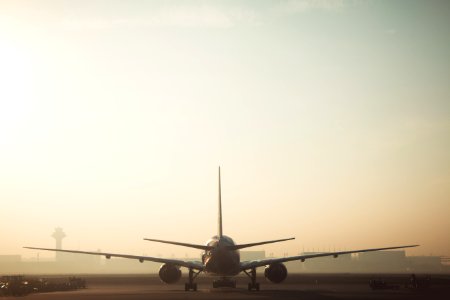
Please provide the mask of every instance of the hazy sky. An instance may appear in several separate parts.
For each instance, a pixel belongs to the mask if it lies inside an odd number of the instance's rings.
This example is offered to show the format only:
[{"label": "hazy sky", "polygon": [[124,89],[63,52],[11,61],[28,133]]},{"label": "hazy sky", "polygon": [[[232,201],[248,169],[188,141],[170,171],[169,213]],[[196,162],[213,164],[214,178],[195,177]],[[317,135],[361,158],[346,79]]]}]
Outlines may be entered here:
[{"label": "hazy sky", "polygon": [[[60,225],[66,233],[64,248],[168,256],[198,256],[199,250],[142,241],[143,237],[202,243],[217,232],[217,166],[222,166],[224,233],[241,243],[296,236],[295,241],[255,248],[277,255],[296,254],[304,250],[353,249],[418,243],[421,247],[406,251],[411,255],[450,255],[450,1],[319,1],[307,0],[277,1],[0,1],[0,254],[37,255],[21,246],[53,247],[52,231]],[[41,257],[52,257],[54,253],[41,253]]]}]

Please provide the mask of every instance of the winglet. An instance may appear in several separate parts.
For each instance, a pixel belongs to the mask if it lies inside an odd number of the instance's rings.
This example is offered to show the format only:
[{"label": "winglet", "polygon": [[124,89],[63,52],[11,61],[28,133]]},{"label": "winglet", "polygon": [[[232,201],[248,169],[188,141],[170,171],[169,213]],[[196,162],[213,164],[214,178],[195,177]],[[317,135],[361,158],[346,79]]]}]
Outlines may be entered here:
[{"label": "winglet", "polygon": [[219,183],[218,198],[218,234],[219,238],[221,238],[223,234],[222,227],[222,216],[221,197],[221,184],[220,169],[220,165],[219,168],[219,173],[218,181],[219,179],[218,185]]}]

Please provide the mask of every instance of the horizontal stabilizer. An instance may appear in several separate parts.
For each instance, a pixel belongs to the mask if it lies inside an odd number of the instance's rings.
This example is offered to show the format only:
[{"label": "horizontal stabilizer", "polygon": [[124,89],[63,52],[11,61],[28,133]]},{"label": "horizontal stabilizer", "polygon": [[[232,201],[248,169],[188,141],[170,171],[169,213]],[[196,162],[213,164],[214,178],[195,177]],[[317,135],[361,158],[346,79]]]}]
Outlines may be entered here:
[{"label": "horizontal stabilizer", "polygon": [[192,244],[179,242],[169,241],[154,239],[144,238],[144,240],[155,242],[163,243],[167,244],[171,244],[181,246],[198,249],[204,250],[206,250],[204,251],[213,249],[213,247],[204,245]]},{"label": "horizontal stabilizer", "polygon": [[285,239],[274,240],[259,242],[255,243],[243,244],[230,246],[226,247],[230,250],[237,250],[250,247],[267,244],[279,242],[291,240],[296,239],[294,238],[287,238]]}]

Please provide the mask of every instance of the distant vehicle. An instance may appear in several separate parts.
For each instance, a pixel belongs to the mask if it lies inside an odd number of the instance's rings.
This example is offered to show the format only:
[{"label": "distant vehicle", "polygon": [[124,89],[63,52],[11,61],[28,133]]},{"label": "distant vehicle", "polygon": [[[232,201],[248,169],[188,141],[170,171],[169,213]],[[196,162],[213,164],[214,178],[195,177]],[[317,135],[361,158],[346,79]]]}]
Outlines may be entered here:
[{"label": "distant vehicle", "polygon": [[405,287],[411,289],[426,289],[430,288],[431,284],[431,280],[429,276],[428,276],[421,278],[417,278],[415,274],[412,274],[410,277],[409,281],[405,284]]},{"label": "distant vehicle", "polygon": [[388,289],[395,290],[399,289],[401,287],[399,285],[395,285],[387,283],[384,279],[372,279],[374,280],[370,280],[369,285],[370,286],[372,290],[384,290]]},{"label": "distant vehicle", "polygon": [[260,290],[260,285],[256,281],[256,268],[261,267],[265,267],[264,275],[270,281],[274,283],[280,283],[286,279],[288,273],[284,262],[299,260],[303,262],[307,259],[329,256],[336,258],[340,255],[355,253],[414,247],[419,245],[412,245],[378,248],[322,253],[284,257],[282,258],[271,258],[248,261],[240,261],[239,250],[250,247],[272,243],[280,242],[295,239],[289,238],[243,244],[236,244],[230,237],[223,235],[221,200],[221,189],[220,166],[219,169],[218,217],[218,233],[206,242],[206,245],[202,245],[146,238],[144,240],[155,242],[170,244],[203,250],[201,257],[201,261],[190,261],[124,254],[70,250],[32,247],[23,247],[28,249],[52,251],[105,256],[108,260],[112,257],[116,257],[139,260],[140,262],[149,261],[162,263],[159,272],[160,279],[164,282],[168,284],[176,283],[181,277],[181,267],[188,268],[189,280],[185,285],[185,291],[197,291],[197,285],[194,281],[199,274],[202,273],[220,277],[213,282],[213,287],[235,287],[236,283],[232,278],[242,272],[249,277],[251,281],[248,285],[248,290]]},{"label": "distant vehicle", "polygon": [[19,276],[4,276],[1,282],[0,283],[0,291],[1,291],[0,295],[7,296],[24,296],[35,291],[35,290],[23,276],[17,275]]},{"label": "distant vehicle", "polygon": [[13,276],[3,276],[0,280],[0,296],[23,296],[27,295],[31,293],[50,292],[59,291],[66,291],[86,288],[85,280],[77,277],[70,277],[67,282],[50,282],[45,279],[41,278],[35,278],[25,279],[24,276],[15,275]]}]

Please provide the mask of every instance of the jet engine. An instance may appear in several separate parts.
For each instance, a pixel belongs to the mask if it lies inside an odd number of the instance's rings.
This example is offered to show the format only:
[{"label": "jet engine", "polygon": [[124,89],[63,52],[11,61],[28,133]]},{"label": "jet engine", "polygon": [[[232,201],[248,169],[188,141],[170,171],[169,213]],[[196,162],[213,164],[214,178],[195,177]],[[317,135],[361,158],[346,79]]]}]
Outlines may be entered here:
[{"label": "jet engine", "polygon": [[182,274],[180,268],[174,265],[170,264],[164,264],[160,267],[159,272],[159,276],[161,280],[165,283],[170,284],[177,282],[181,277]]},{"label": "jet engine", "polygon": [[280,283],[286,279],[287,275],[287,269],[284,264],[280,263],[275,263],[266,267],[264,273],[266,279],[274,283]]}]

